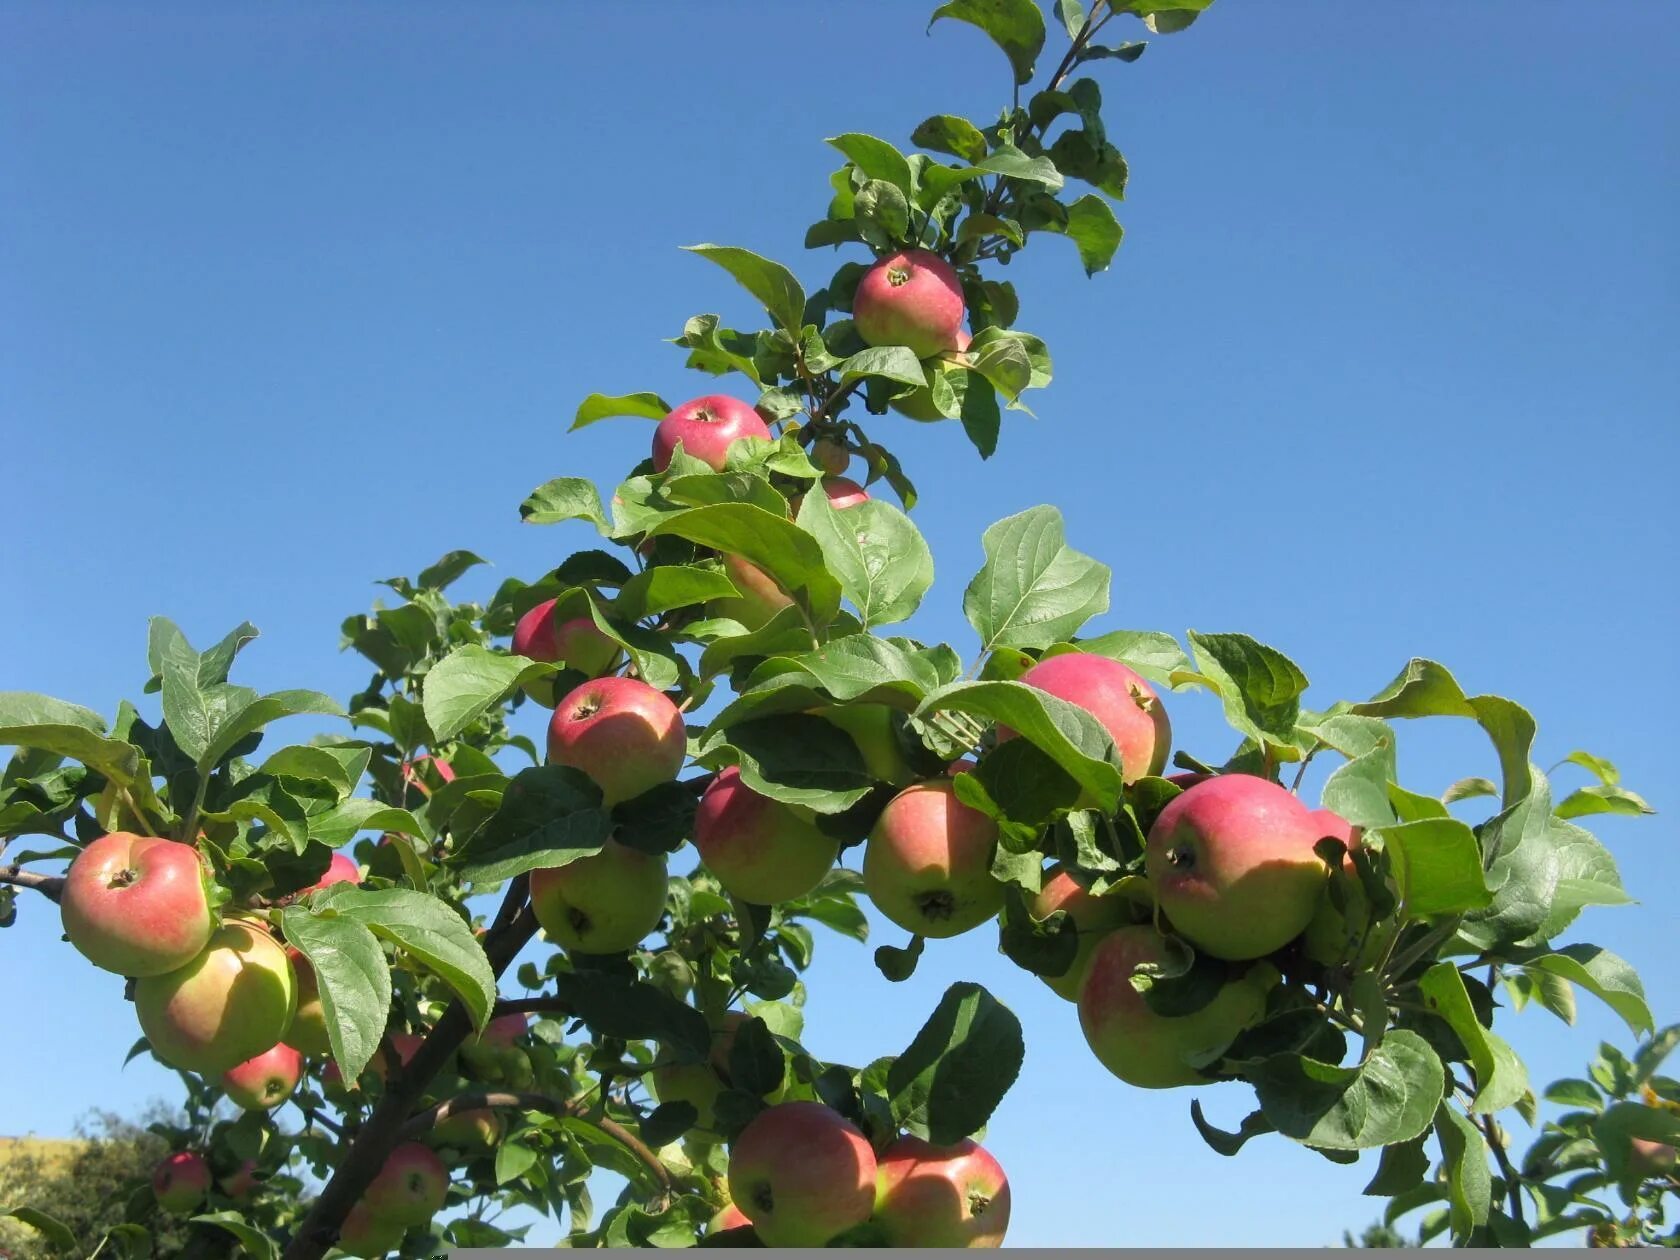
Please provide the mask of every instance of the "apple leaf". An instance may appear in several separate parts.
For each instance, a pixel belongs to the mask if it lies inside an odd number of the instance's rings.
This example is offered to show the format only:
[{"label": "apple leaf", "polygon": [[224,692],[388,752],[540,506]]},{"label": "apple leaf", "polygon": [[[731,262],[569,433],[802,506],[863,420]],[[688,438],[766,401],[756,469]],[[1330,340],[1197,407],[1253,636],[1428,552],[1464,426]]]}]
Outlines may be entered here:
[{"label": "apple leaf", "polygon": [[922,534],[901,510],[877,498],[836,510],[825,493],[805,494],[797,521],[800,528],[817,540],[829,572],[838,580],[842,594],[851,601],[865,627],[903,621],[914,614],[934,578],[933,556]]},{"label": "apple leaf", "polygon": [[888,1068],[886,1086],[893,1119],[902,1127],[936,1145],[954,1144],[982,1128],[1017,1077],[1025,1055],[1022,1029],[1017,1017],[977,983],[961,982],[948,988],[937,1008],[907,1048]]},{"label": "apple leaf", "polygon": [[142,757],[141,750],[124,741],[105,737],[105,721],[89,709],[35,693],[0,692],[0,744],[32,748],[74,759],[120,783],[129,783],[138,772]]},{"label": "apple leaf", "polygon": [[1593,1120],[1591,1127],[1593,1137],[1603,1154],[1612,1178],[1621,1179],[1629,1175],[1628,1162],[1632,1153],[1631,1142],[1634,1138],[1680,1147],[1680,1114],[1663,1109],[1632,1102],[1619,1102],[1613,1104]]},{"label": "apple leaf", "polygon": [[346,1085],[354,1084],[377,1050],[386,1028],[392,994],[389,962],[370,928],[350,917],[317,914],[313,908],[292,904],[281,911],[281,929],[286,941],[304,955],[315,973],[332,1054]]},{"label": "apple leaf", "polygon": [[365,798],[351,798],[319,814],[310,815],[307,822],[310,839],[331,848],[339,848],[363,830],[393,831],[412,836],[425,836],[427,832],[418,820],[408,811]]},{"label": "apple leaf", "polygon": [[713,1043],[710,1029],[702,1013],[648,982],[599,971],[578,971],[556,975],[553,980],[556,995],[571,1014],[599,1035],[630,1040],[653,1039],[671,1048],[679,1062],[704,1062]]},{"label": "apple leaf", "polygon": [[734,596],[739,593],[726,575],[716,570],[683,565],[660,565],[642,571],[627,580],[610,606],[613,615],[630,622],[673,609],[702,604],[709,600]]},{"label": "apple leaf", "polygon": [[1478,1113],[1496,1112],[1512,1105],[1529,1090],[1526,1070],[1509,1045],[1499,1036],[1483,1026],[1476,1013],[1460,972],[1453,963],[1444,961],[1431,966],[1417,981],[1417,987],[1427,1006],[1450,1026],[1468,1052],[1474,1069],[1477,1092],[1471,1107]]},{"label": "apple leaf", "polygon": [[952,0],[936,9],[929,22],[929,28],[943,17],[970,23],[984,31],[1009,59],[1016,84],[1023,85],[1032,81],[1036,59],[1045,43],[1046,29],[1042,12],[1033,0]]},{"label": "apple leaf", "polygon": [[76,1235],[68,1226],[53,1216],[38,1209],[26,1206],[8,1207],[0,1206],[0,1219],[7,1218],[14,1219],[36,1231],[44,1238],[48,1246],[55,1251],[74,1252],[78,1247]]},{"label": "apple leaf", "polygon": [[821,814],[838,814],[858,802],[874,786],[855,743],[849,735],[817,715],[793,713],[755,719],[710,732],[697,760],[708,768],[719,769],[732,764],[738,765],[743,783],[754,791],[787,804],[803,806]]},{"label": "apple leaf", "polygon": [[[942,683],[939,672],[929,660],[912,654],[901,642],[861,633],[838,637],[811,651],[771,658],[752,672],[736,704],[760,686],[788,687],[802,684],[789,675],[799,674],[838,701],[898,702],[898,707],[911,708]],[[797,704],[783,711],[812,707],[808,704]]]},{"label": "apple leaf", "polygon": [[1518,953],[1511,959],[1527,973],[1538,973],[1568,981],[1592,993],[1611,1007],[1636,1035],[1649,1034],[1655,1026],[1641,980],[1633,967],[1614,953],[1591,944],[1580,943],[1553,950],[1542,949]]},{"label": "apple leaf", "polygon": [[869,179],[884,181],[896,187],[907,196],[911,194],[913,181],[909,163],[903,154],[891,143],[870,135],[859,133],[848,133],[830,138],[826,142],[843,153],[858,170]]},{"label": "apple leaf", "polygon": [[983,133],[968,120],[954,115],[935,115],[918,124],[911,134],[911,142],[921,147],[952,155],[971,163],[979,161],[986,155],[987,147]]},{"label": "apple leaf", "polygon": [[[220,716],[211,727],[203,750],[197,758],[197,770],[205,776],[242,741],[279,718],[308,714],[342,717],[346,713],[337,701],[319,692],[294,690],[270,694],[250,701]],[[165,695],[169,691],[168,673],[165,677]]]},{"label": "apple leaf", "polygon": [[446,742],[456,737],[471,723],[511,693],[523,680],[554,672],[554,667],[520,656],[496,652],[476,644],[465,644],[449,653],[426,673],[422,689],[422,708],[436,740]]},{"label": "apple leaf", "polygon": [[1208,685],[1221,699],[1228,723],[1257,742],[1287,745],[1292,742],[1299,713],[1299,699],[1309,683],[1304,673],[1287,656],[1243,634],[1204,634],[1191,630],[1187,635],[1203,685]]},{"label": "apple leaf", "polygon": [[766,572],[799,602],[814,622],[824,625],[837,610],[841,592],[839,583],[827,570],[824,554],[817,540],[792,522],[756,505],[737,503],[720,503],[684,510],[653,523],[647,531],[650,535],[673,535],[727,554],[740,556]]},{"label": "apple leaf", "polygon": [[1166,684],[1173,673],[1190,668],[1190,661],[1174,637],[1162,632],[1119,630],[1076,642],[1078,650],[1120,661],[1151,681]]},{"label": "apple leaf", "polygon": [[1466,912],[1489,904],[1489,896],[1475,837],[1468,826],[1456,819],[1430,819],[1384,827],[1381,832],[1384,848],[1390,857],[1401,896],[1410,915],[1421,916]]},{"label": "apple leaf", "polygon": [[1041,648],[1072,637],[1091,617],[1108,610],[1110,571],[1107,566],[1066,546],[1062,516],[1055,507],[1038,506],[1000,521],[987,528],[981,540],[988,560],[964,593],[964,614],[980,636],[984,653],[998,647]]},{"label": "apple leaf", "polygon": [[519,772],[506,787],[495,814],[469,839],[461,855],[463,877],[479,884],[504,880],[539,868],[563,866],[600,851],[612,829],[609,812],[602,807],[600,790],[583,773],[567,766],[533,766]]},{"label": "apple leaf", "polygon": [[1440,1059],[1420,1035],[1405,1029],[1392,1029],[1362,1064],[1348,1068],[1294,1054],[1281,1054],[1243,1065],[1243,1076],[1254,1084],[1264,1114],[1282,1134],[1309,1146],[1331,1150],[1358,1150],[1407,1141],[1427,1131],[1445,1092],[1445,1076]]},{"label": "apple leaf", "polygon": [[610,527],[594,484],[583,478],[561,477],[552,479],[532,491],[520,505],[520,517],[525,523],[543,525],[578,519],[589,521],[603,534],[608,534]]},{"label": "apple leaf", "polygon": [[802,331],[806,297],[794,274],[783,266],[742,248],[709,244],[683,247],[724,268],[763,305],[777,325],[797,340]]},{"label": "apple leaf", "polygon": [[577,409],[570,430],[574,431],[604,419],[616,417],[630,417],[661,421],[673,408],[659,395],[649,392],[637,392],[631,394],[616,396],[593,393],[587,396]]},{"label": "apple leaf", "polygon": [[1487,1224],[1492,1200],[1491,1175],[1488,1166],[1488,1153],[1482,1134],[1467,1116],[1449,1104],[1442,1104],[1435,1119],[1435,1131],[1441,1148],[1453,1238],[1460,1243],[1467,1241],[1473,1230]]}]

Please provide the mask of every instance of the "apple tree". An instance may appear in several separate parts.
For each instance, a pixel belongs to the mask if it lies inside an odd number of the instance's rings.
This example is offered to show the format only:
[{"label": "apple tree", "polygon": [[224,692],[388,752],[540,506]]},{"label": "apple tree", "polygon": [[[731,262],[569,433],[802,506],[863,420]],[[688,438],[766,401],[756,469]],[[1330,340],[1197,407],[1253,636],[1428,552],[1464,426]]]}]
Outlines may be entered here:
[{"label": "apple tree", "polygon": [[[863,942],[862,897],[905,933],[873,953],[886,984],[910,976],[928,942],[979,931],[1071,1003],[1066,1024],[1116,1076],[1142,1089],[1229,1083],[1255,1100],[1235,1132],[1188,1116],[1221,1157],[1256,1139],[1296,1141],[1338,1164],[1381,1151],[1371,1192],[1406,1204],[1440,1201],[1455,1242],[1524,1245],[1573,1222],[1546,1178],[1514,1171],[1500,1114],[1537,1105],[1520,1056],[1494,1027],[1499,995],[1565,1013],[1580,989],[1609,1004],[1637,1035],[1654,1027],[1635,969],[1597,946],[1564,940],[1584,907],[1627,902],[1612,856],[1584,825],[1594,814],[1647,812],[1606,759],[1577,751],[1543,773],[1530,714],[1419,659],[1364,699],[1307,705],[1308,675],[1284,653],[1238,632],[1173,634],[1108,625],[1110,569],[1070,544],[1053,506],[996,522],[960,602],[974,639],[962,647],[895,634],[931,589],[934,559],[911,517],[916,487],[888,445],[898,425],[949,422],[988,458],[1007,415],[1052,380],[1050,350],[1026,329],[1005,265],[1032,241],[1064,236],[1088,275],[1105,271],[1119,244],[1127,165],[1108,133],[1099,78],[1145,52],[1131,34],[1182,31],[1209,0],[1058,0],[1062,52],[1046,56],[1049,22],[1032,0],[951,0],[932,17],[980,27],[1006,57],[1008,102],[989,122],[941,113],[912,128],[908,148],[862,132],[830,138],[839,165],[806,243],[843,259],[819,288],[739,244],[689,247],[763,308],[762,328],[694,314],[674,341],[705,389],[685,402],[633,390],[587,395],[573,423],[641,425],[649,454],[610,492],[574,476],[545,481],[519,507],[524,523],[595,531],[591,545],[476,604],[449,595],[480,558],[460,551],[388,586],[390,601],[342,623],[343,640],[373,671],[347,705],[309,689],[262,695],[231,680],[250,625],[201,650],[165,619],[151,622],[144,682],[155,717],[124,701],[110,718],[40,694],[0,694],[0,741],[18,747],[0,782],[0,840],[47,836],[49,847],[7,848],[0,915],[27,889],[59,902],[68,939],[92,964],[128,977],[144,1052],[181,1071],[194,1116],[110,1247],[144,1255],[157,1219],[196,1221],[189,1250],[310,1259],[510,1242],[495,1214],[525,1204],[565,1221],[575,1245],[696,1243],[998,1245],[1009,1222],[1005,1160],[974,1141],[1023,1063],[1022,1027],[980,982],[953,985],[913,1040],[861,1065],[832,1062],[803,1040],[804,973],[823,930]],[[1476,724],[1490,755],[1439,797],[1400,784],[1396,746],[1408,723],[1427,719]],[[1594,1150],[1620,1176],[1635,1140],[1673,1147],[1680,1121],[1664,1101],[1626,1095]],[[1233,732],[1225,749],[1173,748],[1172,697],[1195,689],[1215,697]],[[329,732],[286,746],[272,732],[299,715]],[[1316,807],[1298,795],[1313,762],[1335,762]],[[597,1169],[624,1177],[614,1204],[590,1201]],[[51,1233],[53,1221],[24,1203],[12,1214]],[[520,733],[542,711],[545,743]]]}]

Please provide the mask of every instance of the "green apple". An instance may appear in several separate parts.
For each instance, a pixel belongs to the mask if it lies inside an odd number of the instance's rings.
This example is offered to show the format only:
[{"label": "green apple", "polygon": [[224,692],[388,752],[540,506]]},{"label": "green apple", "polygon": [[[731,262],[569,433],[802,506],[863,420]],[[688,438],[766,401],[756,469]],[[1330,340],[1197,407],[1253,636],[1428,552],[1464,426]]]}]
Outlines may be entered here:
[{"label": "green apple", "polygon": [[135,1010],[154,1055],[169,1066],[216,1076],[273,1047],[286,1035],[295,1011],[297,995],[294,973],[284,950],[267,932],[247,921],[230,919],[213,934],[206,949],[185,966],[163,975],[139,978],[134,987]]},{"label": "green apple", "polygon": [[739,555],[725,554],[722,558],[723,571],[739,593],[735,596],[719,598],[708,602],[707,609],[710,616],[735,620],[751,632],[760,629],[783,609],[793,605],[793,598],[764,570]]},{"label": "green apple", "polygon": [[873,779],[894,786],[904,786],[915,780],[916,772],[907,759],[896,732],[894,711],[890,706],[870,703],[822,706],[812,711],[851,736],[862,758],[866,771]]},{"label": "green apple", "polygon": [[400,1249],[407,1227],[402,1224],[377,1218],[364,1201],[353,1206],[342,1224],[336,1246],[350,1256],[372,1258],[379,1257]]},{"label": "green apple", "polygon": [[530,877],[531,902],[537,919],[549,939],[571,952],[591,954],[615,953],[633,948],[659,925],[665,909],[668,879],[665,856],[644,853],[609,839],[599,853],[581,858],[561,867],[535,870]]},{"label": "green apple", "polygon": [[1068,970],[1059,976],[1040,976],[1053,992],[1069,1001],[1077,1001],[1079,985],[1091,955],[1101,937],[1111,930],[1135,921],[1133,914],[1134,903],[1117,888],[1102,896],[1095,896],[1065,868],[1058,867],[1042,884],[1039,892],[1028,901],[1028,911],[1035,920],[1042,921],[1057,911],[1066,912],[1078,933],[1078,946]]},{"label": "green apple", "polygon": [[292,965],[298,994],[296,1012],[283,1042],[306,1056],[319,1057],[327,1055],[331,1049],[325,1015],[314,970],[306,957],[294,948],[286,947],[287,956]]}]

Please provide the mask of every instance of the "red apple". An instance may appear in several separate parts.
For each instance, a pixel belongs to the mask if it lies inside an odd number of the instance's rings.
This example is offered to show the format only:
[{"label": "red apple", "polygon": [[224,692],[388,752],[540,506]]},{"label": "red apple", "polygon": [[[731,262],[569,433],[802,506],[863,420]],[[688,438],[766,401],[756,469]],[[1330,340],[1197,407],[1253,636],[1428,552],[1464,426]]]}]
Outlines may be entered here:
[{"label": "red apple", "polygon": [[559,868],[542,868],[531,873],[530,889],[533,912],[549,939],[571,952],[591,954],[615,953],[633,948],[658,926],[665,909],[668,881],[665,856],[645,853],[609,839],[599,853],[581,858]]},{"label": "red apple", "polygon": [[656,471],[664,472],[679,442],[686,453],[719,471],[723,470],[730,445],[741,438],[754,437],[770,440],[771,434],[764,421],[749,404],[726,395],[707,395],[686,402],[669,413],[657,426],[653,440],[652,454]]},{"label": "red apple", "polygon": [[693,839],[703,861],[729,893],[749,903],[771,905],[801,897],[812,890],[832,868],[839,852],[839,842],[823,834],[809,814],[757,793],[742,783],[738,768],[730,767],[718,774],[701,798],[694,821]]},{"label": "red apple", "polygon": [[327,869],[317,882],[302,891],[305,895],[341,882],[356,885],[360,883],[362,876],[360,868],[352,858],[344,854],[335,852],[332,856]]},{"label": "red apple", "polygon": [[[1166,712],[1149,683],[1123,663],[1093,654],[1070,652],[1041,660],[1021,675],[1019,681],[1080,707],[1093,715],[1109,733],[1120,755],[1124,781],[1129,784],[1146,775],[1158,774],[1166,764],[1172,733]],[[1013,731],[1000,726],[998,741],[1016,737]]]},{"label": "red apple", "polygon": [[853,322],[860,337],[871,346],[907,345],[921,360],[955,348],[965,312],[960,276],[949,263],[927,250],[913,249],[892,254],[877,261],[861,279],[853,297]]},{"label": "red apple", "polygon": [[1277,973],[1264,965],[1224,984],[1207,1005],[1187,1015],[1172,1017],[1157,1014],[1130,981],[1138,967],[1167,959],[1166,942],[1149,925],[1117,928],[1099,941],[1087,967],[1078,996],[1079,1019],[1088,1043],[1100,1062],[1119,1079],[1140,1088],[1164,1088],[1201,1083],[1208,1079],[1199,1068],[1209,1056],[1216,1056],[1245,1028],[1258,1020],[1265,1010],[1267,992]]},{"label": "red apple", "polygon": [[1266,779],[1244,774],[1222,774],[1190,788],[1167,804],[1149,831],[1146,849],[1146,871],[1160,907],[1177,931],[1203,952],[1224,960],[1255,959],[1277,950],[1303,933],[1325,896],[1327,867],[1313,850],[1323,829],[1307,808],[1287,790]]},{"label": "red apple", "polygon": [[447,1169],[434,1151],[419,1142],[406,1142],[398,1145],[391,1153],[365,1193],[363,1201],[370,1215],[378,1221],[406,1226],[427,1224],[444,1205],[449,1182]]},{"label": "red apple", "polygon": [[302,1074],[302,1057],[296,1049],[283,1042],[223,1073],[222,1084],[230,1099],[245,1110],[266,1111],[284,1102],[296,1086]]},{"label": "red apple", "polygon": [[[825,476],[820,483],[832,507],[837,510],[844,510],[867,501],[871,498],[863,486],[848,478],[841,476]],[[790,509],[797,517],[805,495],[799,495],[790,500]]]},{"label": "red apple", "polygon": [[729,1196],[748,1218],[764,1244],[773,1247],[823,1246],[836,1236],[868,1219],[874,1206],[877,1166],[873,1151],[861,1132],[840,1114],[817,1102],[796,1101],[777,1104],[758,1114],[741,1132],[732,1146],[728,1167]]},{"label": "red apple", "polygon": [[607,806],[635,797],[676,777],[685,759],[687,734],[681,713],[666,695],[636,678],[609,677],[588,681],[567,694],[556,707],[548,729],[548,758],[551,763],[578,768],[600,787]]},{"label": "red apple", "polygon": [[449,762],[441,757],[428,754],[417,758],[410,762],[403,762],[401,768],[403,781],[414,787],[422,796],[429,797],[434,787],[426,778],[427,773],[434,775],[443,784],[454,780],[455,774]]},{"label": "red apple", "polygon": [[943,1148],[909,1135],[898,1138],[879,1156],[875,1221],[883,1227],[887,1247],[1000,1248],[1011,1215],[1009,1183],[1000,1165],[986,1150],[970,1139]]},{"label": "red apple", "polygon": [[330,1044],[325,1015],[314,970],[306,957],[294,948],[287,946],[286,953],[293,969],[298,997],[294,1017],[283,1039],[284,1043],[306,1056],[319,1057],[330,1053]]},{"label": "red apple", "polygon": [[[513,635],[512,648],[514,653],[543,663],[559,663],[592,677],[599,677],[611,671],[619,658],[620,646],[602,631],[589,616],[572,618],[556,624],[554,613],[557,600],[550,599],[533,607],[520,618]],[[524,691],[537,703],[552,708],[555,698],[552,676],[523,684]]]},{"label": "red apple", "polygon": [[152,1175],[152,1187],[158,1204],[164,1211],[174,1215],[185,1215],[202,1203],[210,1187],[210,1170],[204,1158],[196,1152],[176,1152],[166,1157],[157,1164]]},{"label": "red apple", "polygon": [[739,622],[750,631],[760,629],[780,611],[794,603],[790,595],[764,570],[737,555],[727,554],[721,558],[724,572],[739,593],[735,596],[711,600],[707,609],[711,616],[729,618]]},{"label": "red apple", "polygon": [[258,926],[242,920],[227,920],[212,936],[206,949],[188,964],[164,975],[139,978],[134,987],[135,1010],[154,1055],[169,1066],[215,1076],[271,1048],[285,1036],[295,1012],[297,992],[291,965],[282,946]]},{"label": "red apple", "polygon": [[336,1246],[350,1256],[371,1258],[380,1257],[400,1248],[407,1228],[404,1224],[384,1220],[373,1213],[363,1201],[353,1206],[342,1224]]},{"label": "red apple", "polygon": [[706,1230],[707,1235],[719,1233],[728,1230],[752,1226],[751,1222],[743,1212],[734,1204],[729,1204],[720,1211],[709,1223]]},{"label": "red apple", "polygon": [[246,1159],[232,1172],[219,1178],[217,1184],[222,1194],[238,1202],[247,1201],[260,1185],[260,1180],[257,1175],[257,1166],[254,1160]]},{"label": "red apple", "polygon": [[878,909],[890,920],[909,931],[933,938],[956,936],[994,917],[1002,906],[1003,888],[990,872],[998,831],[992,819],[958,801],[952,783],[942,780],[911,786],[892,799],[879,817],[867,843],[862,870],[865,888]]},{"label": "red apple", "polygon": [[195,846],[160,838],[115,831],[88,844],[70,865],[61,897],[62,925],[73,946],[98,967],[123,975],[141,977],[162,975],[185,965],[203,950],[211,935],[212,923],[205,887],[206,874]]},{"label": "red apple", "polygon": [[1078,945],[1071,964],[1063,975],[1039,977],[1058,995],[1070,1001],[1076,1001],[1080,984],[1092,953],[1101,937],[1109,931],[1126,924],[1130,919],[1127,901],[1111,891],[1105,896],[1095,896],[1066,869],[1059,868],[1041,884],[1041,890],[1028,901],[1028,909],[1034,919],[1041,921],[1058,911],[1066,912],[1078,933]]}]

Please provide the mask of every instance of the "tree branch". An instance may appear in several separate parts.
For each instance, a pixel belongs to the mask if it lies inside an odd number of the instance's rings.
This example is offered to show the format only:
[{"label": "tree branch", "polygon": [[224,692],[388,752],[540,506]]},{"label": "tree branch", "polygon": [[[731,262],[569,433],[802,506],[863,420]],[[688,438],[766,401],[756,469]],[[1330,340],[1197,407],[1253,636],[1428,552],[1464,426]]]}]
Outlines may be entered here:
[{"label": "tree branch", "polygon": [[1512,1214],[1518,1224],[1527,1228],[1521,1194],[1521,1179],[1512,1165],[1505,1149],[1502,1133],[1491,1115],[1481,1117],[1479,1127],[1483,1132],[1500,1168]]},{"label": "tree branch", "polygon": [[553,996],[540,996],[523,998],[499,999],[495,1005],[494,1015],[515,1014],[550,1013],[565,1015],[571,1014],[570,1007],[560,998]]},{"label": "tree branch", "polygon": [[576,1100],[564,1100],[537,1093],[489,1091],[474,1091],[458,1095],[417,1114],[404,1125],[400,1136],[414,1139],[450,1116],[482,1109],[516,1108],[542,1112],[552,1115],[584,1119],[601,1129],[631,1152],[647,1168],[667,1196],[673,1191],[673,1182],[669,1171],[655,1153],[625,1127],[603,1115],[590,1115],[588,1107]]},{"label": "tree branch", "polygon": [[5,884],[34,889],[56,903],[61,901],[65,881],[64,877],[44,875],[28,871],[17,865],[0,867],[0,884]]}]

